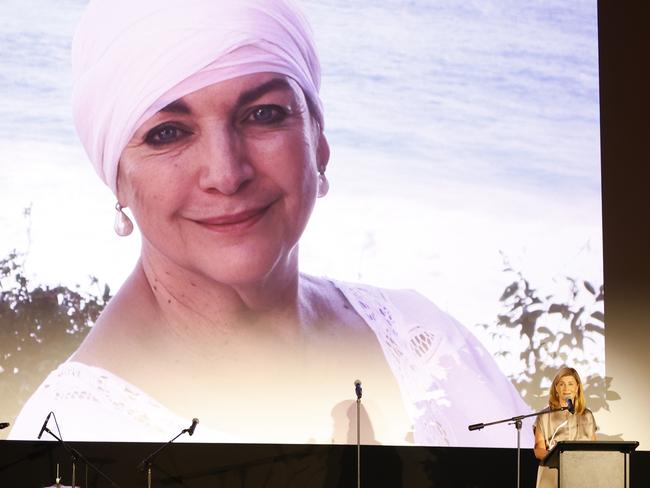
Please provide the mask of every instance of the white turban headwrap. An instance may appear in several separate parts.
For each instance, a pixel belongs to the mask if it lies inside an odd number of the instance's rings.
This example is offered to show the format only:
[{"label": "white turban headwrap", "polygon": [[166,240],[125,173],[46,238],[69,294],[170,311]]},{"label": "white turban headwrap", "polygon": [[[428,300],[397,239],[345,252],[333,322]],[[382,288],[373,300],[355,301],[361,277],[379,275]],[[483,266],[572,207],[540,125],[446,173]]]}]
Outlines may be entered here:
[{"label": "white turban headwrap", "polygon": [[302,13],[288,0],[91,0],[78,26],[72,46],[73,91],[73,112],[76,129],[90,159],[102,180],[117,194],[118,164],[122,151],[142,123],[171,102],[211,84],[252,73],[271,72],[289,76],[297,82],[314,106],[316,118],[323,128],[323,109],[318,93],[320,85],[320,67],[310,27]]}]

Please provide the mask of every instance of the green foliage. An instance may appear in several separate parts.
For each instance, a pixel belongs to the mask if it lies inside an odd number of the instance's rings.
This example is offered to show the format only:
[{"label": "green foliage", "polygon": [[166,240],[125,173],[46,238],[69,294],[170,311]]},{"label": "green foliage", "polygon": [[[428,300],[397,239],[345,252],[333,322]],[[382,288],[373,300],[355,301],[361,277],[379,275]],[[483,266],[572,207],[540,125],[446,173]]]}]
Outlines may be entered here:
[{"label": "green foliage", "polygon": [[[548,388],[558,368],[565,364],[576,368],[582,375],[589,408],[593,411],[604,409],[609,410],[609,402],[621,398],[611,388],[611,379],[594,373],[594,369],[604,370],[603,357],[589,357],[584,350],[588,342],[596,343],[601,342],[604,335],[604,287],[595,285],[587,281],[566,277],[567,295],[562,298],[552,295],[542,295],[520,272],[513,269],[506,261],[505,272],[513,276],[513,280],[504,290],[499,299],[502,309],[494,324],[481,324],[486,328],[494,331],[492,335],[496,338],[510,336],[510,331],[517,331],[522,345],[518,360],[520,370],[511,376],[512,381],[528,404],[535,409],[545,408],[548,400]],[[502,350],[496,354],[505,356],[512,353]]]},{"label": "green foliage", "polygon": [[56,366],[67,359],[82,341],[110,298],[110,291],[108,285],[101,289],[96,278],[90,277],[90,284],[98,290],[97,294],[81,290],[78,284],[73,290],[62,285],[52,287],[31,283],[25,271],[24,255],[14,251],[0,260],[0,408],[4,415],[10,418],[17,413],[33,391]]}]

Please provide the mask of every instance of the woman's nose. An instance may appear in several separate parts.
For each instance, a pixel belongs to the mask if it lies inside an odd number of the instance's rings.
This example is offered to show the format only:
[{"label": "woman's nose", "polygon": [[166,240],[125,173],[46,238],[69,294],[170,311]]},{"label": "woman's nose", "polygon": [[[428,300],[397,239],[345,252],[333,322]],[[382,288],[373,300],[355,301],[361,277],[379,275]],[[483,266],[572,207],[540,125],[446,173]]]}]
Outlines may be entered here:
[{"label": "woman's nose", "polygon": [[255,170],[246,153],[245,146],[235,129],[225,126],[208,130],[202,137],[203,141],[200,145],[200,152],[197,156],[200,160],[199,187],[205,191],[217,192],[227,195],[235,194],[249,181],[255,176]]}]

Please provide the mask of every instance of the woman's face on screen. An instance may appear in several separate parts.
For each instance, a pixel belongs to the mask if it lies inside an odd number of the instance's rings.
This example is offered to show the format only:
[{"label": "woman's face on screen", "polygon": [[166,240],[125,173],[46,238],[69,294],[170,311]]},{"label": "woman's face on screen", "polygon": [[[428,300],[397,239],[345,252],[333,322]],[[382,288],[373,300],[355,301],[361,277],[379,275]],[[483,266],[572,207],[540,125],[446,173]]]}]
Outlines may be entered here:
[{"label": "woman's face on screen", "polygon": [[123,152],[120,160],[118,194],[120,203],[131,208],[143,235],[143,252],[159,253],[177,265],[225,283],[244,283],[265,278],[274,270],[294,262],[294,250],[312,211],[318,189],[318,169],[325,166],[329,157],[327,142],[310,115],[303,92],[295,82],[286,76],[269,73],[258,73],[216,83],[185,96],[162,109],[139,128]]}]

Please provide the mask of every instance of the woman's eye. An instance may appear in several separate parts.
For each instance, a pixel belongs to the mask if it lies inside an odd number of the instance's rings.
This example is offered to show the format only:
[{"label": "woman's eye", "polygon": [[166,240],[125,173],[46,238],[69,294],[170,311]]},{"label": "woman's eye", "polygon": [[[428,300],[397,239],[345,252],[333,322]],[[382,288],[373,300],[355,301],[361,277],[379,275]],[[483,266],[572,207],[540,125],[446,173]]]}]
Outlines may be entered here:
[{"label": "woman's eye", "polygon": [[280,122],[286,117],[287,113],[282,107],[275,105],[265,105],[254,108],[247,117],[247,120],[263,124],[268,124]]},{"label": "woman's eye", "polygon": [[164,125],[153,128],[149,131],[145,137],[145,141],[152,146],[156,146],[168,144],[174,142],[188,134],[188,131],[185,130],[173,125]]}]

